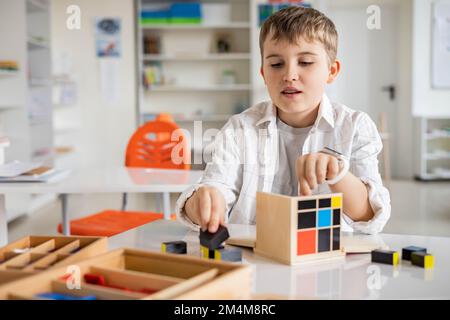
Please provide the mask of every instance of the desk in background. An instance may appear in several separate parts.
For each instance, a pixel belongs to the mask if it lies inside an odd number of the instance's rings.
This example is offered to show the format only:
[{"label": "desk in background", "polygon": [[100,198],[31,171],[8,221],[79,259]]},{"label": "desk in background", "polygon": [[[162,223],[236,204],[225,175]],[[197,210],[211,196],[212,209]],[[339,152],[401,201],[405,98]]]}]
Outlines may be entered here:
[{"label": "desk in background", "polygon": [[66,236],[70,234],[69,221],[69,215],[67,209],[68,194],[107,193],[163,193],[163,209],[165,217],[169,218],[171,213],[170,206],[170,193],[176,193],[184,191],[187,187],[199,180],[203,171],[183,170],[149,169],[118,167],[108,167],[104,168],[81,168],[73,171],[68,178],[56,183],[0,183],[0,247],[8,243],[7,238],[8,232],[4,193],[23,193],[32,194],[53,193],[61,195],[62,205],[62,220],[63,232]]}]

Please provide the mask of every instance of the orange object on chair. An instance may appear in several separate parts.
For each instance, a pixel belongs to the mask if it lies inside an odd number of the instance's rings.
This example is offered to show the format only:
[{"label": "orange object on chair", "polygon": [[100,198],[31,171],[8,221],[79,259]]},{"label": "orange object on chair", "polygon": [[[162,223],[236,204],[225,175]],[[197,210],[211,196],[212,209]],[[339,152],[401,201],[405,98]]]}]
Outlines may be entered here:
[{"label": "orange object on chair", "polygon": [[129,142],[127,147],[125,165],[129,167],[161,168],[166,169],[179,169],[190,170],[190,151],[187,139],[183,132],[172,119],[169,114],[160,114],[154,121],[146,123],[142,126],[134,133]]},{"label": "orange object on chair", "polygon": [[[190,170],[190,150],[187,138],[172,119],[169,114],[159,114],[155,120],[146,123],[137,129],[129,141],[126,152],[125,166],[130,167]],[[104,210],[104,211],[79,219],[70,221],[70,233],[74,235],[93,236],[112,236],[153,221],[164,218],[163,213],[149,212],[138,212],[115,210]],[[62,233],[62,225],[58,224],[58,231]],[[171,215],[171,219],[175,220],[175,215]]]}]

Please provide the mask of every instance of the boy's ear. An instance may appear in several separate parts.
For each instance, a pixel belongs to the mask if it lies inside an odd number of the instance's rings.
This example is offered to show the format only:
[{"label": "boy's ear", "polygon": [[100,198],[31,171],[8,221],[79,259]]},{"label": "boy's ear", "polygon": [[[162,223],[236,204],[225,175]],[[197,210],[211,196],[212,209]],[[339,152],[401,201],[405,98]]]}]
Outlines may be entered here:
[{"label": "boy's ear", "polygon": [[334,82],[338,75],[340,71],[341,64],[339,60],[336,59],[331,65],[329,75],[327,80],[327,84],[330,84]]},{"label": "boy's ear", "polygon": [[264,84],[266,84],[264,72],[264,70],[262,66],[260,68],[260,73],[264,81]]}]

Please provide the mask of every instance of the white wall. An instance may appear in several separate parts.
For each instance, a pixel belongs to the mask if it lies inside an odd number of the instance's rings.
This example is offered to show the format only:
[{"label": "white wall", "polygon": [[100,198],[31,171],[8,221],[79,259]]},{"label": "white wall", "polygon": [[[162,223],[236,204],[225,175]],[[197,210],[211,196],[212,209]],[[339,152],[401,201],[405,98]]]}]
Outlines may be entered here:
[{"label": "white wall", "polygon": [[396,160],[393,165],[393,172],[397,178],[412,178],[414,174],[414,169],[415,165],[414,161],[416,154],[414,150],[419,145],[415,143],[414,130],[414,120],[412,114],[411,98],[412,94],[412,73],[411,69],[412,61],[412,4],[410,0],[400,0],[401,8],[398,24],[400,37],[399,37],[397,46],[398,62],[397,73],[398,71],[397,82],[398,112],[397,121],[397,125],[395,129],[396,138],[398,142],[396,149],[392,150],[395,156]]},{"label": "white wall", "polygon": [[450,89],[433,89],[431,86],[431,56],[432,16],[433,0],[414,0],[413,5],[413,69],[413,88],[412,90],[413,98],[412,102],[413,106],[413,111],[415,116],[432,117],[450,117]]},{"label": "white wall", "polygon": [[[75,106],[64,109],[58,109],[55,113],[55,122],[74,127],[80,126],[75,134],[77,156],[74,165],[78,167],[89,166],[123,165],[126,147],[128,140],[135,129],[136,121],[136,93],[135,64],[134,5],[133,0],[53,0],[52,13],[52,44],[54,57],[68,52],[71,57],[73,76],[77,84],[78,100]],[[120,96],[117,103],[110,104],[103,99],[101,89],[100,59],[96,57],[95,46],[95,21],[96,17],[116,17],[121,18],[122,25],[121,38],[121,45],[122,57],[118,60],[120,79]],[[66,28],[66,20],[68,16],[66,10],[69,5],[78,5],[81,10],[81,30],[70,30]]]}]

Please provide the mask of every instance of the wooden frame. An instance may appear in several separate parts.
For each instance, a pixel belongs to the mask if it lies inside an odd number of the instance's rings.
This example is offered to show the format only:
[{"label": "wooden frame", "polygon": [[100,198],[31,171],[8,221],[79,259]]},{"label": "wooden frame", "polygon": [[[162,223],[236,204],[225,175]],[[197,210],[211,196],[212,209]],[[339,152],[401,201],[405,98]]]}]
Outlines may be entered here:
[{"label": "wooden frame", "polygon": [[[63,280],[67,271],[66,267],[57,268],[45,271],[30,277],[22,279],[0,286],[0,299],[36,299],[37,294],[47,292],[56,292],[75,296],[94,295],[99,299],[242,299],[250,298],[251,282],[251,268],[244,265],[212,260],[207,260],[196,257],[166,253],[150,252],[132,249],[118,249],[76,264],[80,271],[81,288],[70,290],[65,281],[72,281],[73,279]],[[104,277],[108,285],[126,287],[128,291],[115,288],[87,284],[82,280],[86,273],[100,275]],[[158,289],[152,294],[141,292],[144,288]]]},{"label": "wooden frame", "polygon": [[[342,193],[335,194],[317,195],[305,197],[293,197],[269,193],[258,192],[256,199],[256,239],[255,252],[261,255],[289,265],[311,261],[343,257],[344,253],[342,247],[340,232],[340,217],[342,213]],[[300,248],[305,245],[305,241],[302,242],[301,238],[307,231],[311,234],[311,241],[315,244],[315,248],[311,244],[312,251],[308,253],[300,252]],[[310,214],[315,217],[310,226],[299,228],[299,216],[303,214]],[[328,222],[323,227],[318,225],[323,221],[319,214],[319,210],[323,213],[330,214]],[[300,208],[300,203],[310,203],[314,204],[315,200],[315,204],[314,208]],[[333,224],[333,214],[339,214],[339,224]],[[330,239],[328,244],[320,237],[323,233],[326,237],[327,232]],[[330,250],[323,250],[323,244],[328,245]],[[322,244],[322,248],[318,247]]]},{"label": "wooden frame", "polygon": [[44,270],[69,265],[75,262],[83,260],[107,251],[107,238],[101,237],[85,237],[79,236],[75,237],[61,236],[29,236],[12,243],[0,249],[0,285],[4,283],[35,274]]}]

